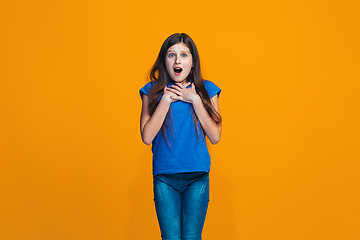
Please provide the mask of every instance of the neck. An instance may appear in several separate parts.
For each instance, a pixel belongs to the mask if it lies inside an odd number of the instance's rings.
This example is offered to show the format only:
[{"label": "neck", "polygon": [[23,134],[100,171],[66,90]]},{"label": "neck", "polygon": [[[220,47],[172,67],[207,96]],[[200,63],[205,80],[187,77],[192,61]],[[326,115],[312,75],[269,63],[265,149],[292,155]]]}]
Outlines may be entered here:
[{"label": "neck", "polygon": [[[186,79],[180,82],[177,83],[179,83],[184,84],[188,82],[188,80]],[[170,83],[174,84],[177,82],[175,81],[171,79],[170,82]]]}]

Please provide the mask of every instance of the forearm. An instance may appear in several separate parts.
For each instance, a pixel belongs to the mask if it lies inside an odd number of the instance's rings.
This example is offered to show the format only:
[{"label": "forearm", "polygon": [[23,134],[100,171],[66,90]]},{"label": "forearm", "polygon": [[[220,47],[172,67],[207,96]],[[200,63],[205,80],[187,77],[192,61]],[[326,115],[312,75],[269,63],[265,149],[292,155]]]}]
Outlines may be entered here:
[{"label": "forearm", "polygon": [[144,143],[148,145],[152,143],[153,140],[160,130],[163,123],[169,110],[171,102],[166,100],[167,99],[162,98],[162,99],[159,103],[155,111],[145,124],[142,130],[142,138]]},{"label": "forearm", "polygon": [[203,104],[203,103],[200,97],[197,97],[197,98],[193,100],[192,105],[194,109],[196,115],[201,125],[209,139],[212,144],[216,144],[220,140],[221,130],[221,125],[218,125],[211,117]]}]

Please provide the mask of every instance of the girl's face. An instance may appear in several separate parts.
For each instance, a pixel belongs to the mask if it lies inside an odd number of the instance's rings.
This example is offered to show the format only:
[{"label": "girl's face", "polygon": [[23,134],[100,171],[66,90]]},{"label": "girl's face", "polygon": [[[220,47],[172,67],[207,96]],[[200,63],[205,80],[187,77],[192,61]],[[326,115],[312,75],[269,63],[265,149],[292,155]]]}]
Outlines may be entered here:
[{"label": "girl's face", "polygon": [[166,68],[170,76],[173,81],[183,83],[187,81],[187,78],[190,72],[193,65],[193,61],[192,56],[188,47],[183,43],[177,43],[170,47],[167,51],[166,59],[165,60],[166,64]]}]

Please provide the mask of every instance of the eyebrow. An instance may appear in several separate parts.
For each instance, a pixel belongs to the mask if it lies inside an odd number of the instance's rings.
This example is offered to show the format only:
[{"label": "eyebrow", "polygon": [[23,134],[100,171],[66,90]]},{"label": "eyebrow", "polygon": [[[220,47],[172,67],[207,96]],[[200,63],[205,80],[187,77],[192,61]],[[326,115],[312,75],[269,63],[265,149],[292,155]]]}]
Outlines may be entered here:
[{"label": "eyebrow", "polygon": [[[181,53],[190,53],[190,51],[186,51],[188,50],[184,51],[181,51]],[[167,53],[172,52],[176,52],[173,50],[168,50]]]}]

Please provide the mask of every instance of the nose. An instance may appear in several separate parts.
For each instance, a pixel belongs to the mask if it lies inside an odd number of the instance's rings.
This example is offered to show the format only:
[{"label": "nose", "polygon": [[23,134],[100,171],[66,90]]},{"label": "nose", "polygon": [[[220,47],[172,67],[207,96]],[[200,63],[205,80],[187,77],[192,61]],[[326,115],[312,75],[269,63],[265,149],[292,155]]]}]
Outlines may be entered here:
[{"label": "nose", "polygon": [[175,60],[175,63],[178,64],[180,63],[180,57],[178,55]]}]

